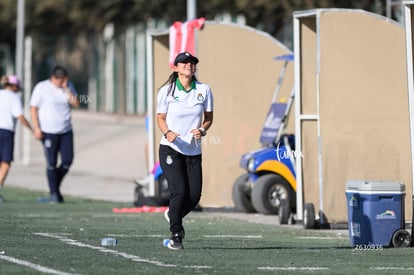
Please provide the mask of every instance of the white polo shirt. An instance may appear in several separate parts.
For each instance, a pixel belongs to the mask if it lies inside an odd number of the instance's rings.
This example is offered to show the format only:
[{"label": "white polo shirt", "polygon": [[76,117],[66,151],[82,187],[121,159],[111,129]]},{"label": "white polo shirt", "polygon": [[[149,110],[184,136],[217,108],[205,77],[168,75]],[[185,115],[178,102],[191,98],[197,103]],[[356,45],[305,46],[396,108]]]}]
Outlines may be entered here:
[{"label": "white polo shirt", "polygon": [[2,89],[0,92],[0,129],[3,129],[11,131],[15,131],[17,117],[23,114],[23,111],[21,99],[17,94],[12,91]]},{"label": "white polo shirt", "polygon": [[[30,105],[38,108],[39,124],[42,132],[54,134],[60,134],[68,132],[72,130],[71,119],[71,108],[66,94],[63,89],[56,86],[49,79],[40,82],[35,86],[30,101]],[[73,92],[73,87],[70,88]]]},{"label": "white polo shirt", "polygon": [[188,156],[201,154],[201,146],[200,142],[197,142],[190,131],[201,127],[204,112],[213,112],[213,96],[209,86],[200,82],[192,82],[192,90],[186,91],[177,79],[174,93],[167,94],[169,85],[166,85],[160,88],[157,98],[158,105],[157,108],[157,113],[166,113],[166,122],[169,129],[180,134],[172,144],[163,136],[160,142],[161,144],[170,146],[175,150],[183,154]]}]

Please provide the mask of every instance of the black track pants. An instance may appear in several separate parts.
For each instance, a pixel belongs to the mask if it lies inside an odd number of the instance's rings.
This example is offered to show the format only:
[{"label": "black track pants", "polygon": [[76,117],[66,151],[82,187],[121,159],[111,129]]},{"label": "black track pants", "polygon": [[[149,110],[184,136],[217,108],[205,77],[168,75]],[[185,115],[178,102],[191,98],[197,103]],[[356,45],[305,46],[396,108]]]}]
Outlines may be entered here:
[{"label": "black track pants", "polygon": [[169,207],[170,227],[170,231],[173,233],[182,232],[184,229],[182,225],[182,219],[197,206],[201,198],[202,184],[202,159],[201,155],[191,156],[187,156],[180,153],[165,145],[160,145],[159,152],[159,156],[160,164],[164,174],[167,178],[170,195]]}]

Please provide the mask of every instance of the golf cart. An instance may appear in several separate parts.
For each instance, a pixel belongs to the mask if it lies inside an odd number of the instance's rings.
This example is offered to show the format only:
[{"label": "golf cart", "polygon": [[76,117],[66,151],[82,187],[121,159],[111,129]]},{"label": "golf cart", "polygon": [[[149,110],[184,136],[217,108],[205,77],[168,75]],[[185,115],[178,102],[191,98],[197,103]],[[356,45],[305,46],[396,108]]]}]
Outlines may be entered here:
[{"label": "golf cart", "polygon": [[295,168],[295,152],[294,135],[285,133],[285,130],[294,95],[293,88],[290,97],[286,102],[277,102],[277,100],[281,85],[288,63],[293,60],[293,55],[276,56],[276,60],[281,60],[285,62],[279,77],[273,98],[271,106],[266,118],[260,139],[262,146],[260,149],[249,152],[242,156],[240,162],[240,167],[246,171],[235,180],[232,191],[232,197],[236,208],[240,211],[250,213],[257,212],[268,215],[273,214],[279,215],[279,222],[282,224],[287,224],[291,213],[296,211],[296,191]]}]

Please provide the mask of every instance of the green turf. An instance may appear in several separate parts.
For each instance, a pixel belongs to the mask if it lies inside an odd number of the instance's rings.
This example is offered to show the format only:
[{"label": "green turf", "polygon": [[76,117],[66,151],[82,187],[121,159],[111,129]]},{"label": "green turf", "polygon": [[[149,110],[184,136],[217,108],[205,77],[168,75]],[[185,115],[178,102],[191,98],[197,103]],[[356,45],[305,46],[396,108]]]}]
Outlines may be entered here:
[{"label": "green turf", "polygon": [[[5,252],[0,258],[0,274],[39,274],[46,273],[4,259],[5,256],[54,270],[55,274],[235,274],[311,273],[316,274],[389,274],[394,273],[408,274],[414,272],[414,248],[400,249],[391,248],[379,250],[356,250],[350,247],[348,238],[333,233],[314,230],[304,230],[297,227],[266,225],[233,219],[218,217],[212,213],[194,212],[185,219],[186,235],[184,242],[185,249],[181,251],[171,251],[162,246],[162,240],[168,237],[168,226],[161,213],[123,214],[112,213],[113,207],[130,207],[131,205],[119,203],[103,202],[67,197],[65,204],[55,205],[37,202],[38,198],[47,194],[7,187],[1,190],[7,202],[0,204],[0,252]],[[108,247],[100,247],[100,239],[107,236],[115,236],[119,242],[118,246]]]}]

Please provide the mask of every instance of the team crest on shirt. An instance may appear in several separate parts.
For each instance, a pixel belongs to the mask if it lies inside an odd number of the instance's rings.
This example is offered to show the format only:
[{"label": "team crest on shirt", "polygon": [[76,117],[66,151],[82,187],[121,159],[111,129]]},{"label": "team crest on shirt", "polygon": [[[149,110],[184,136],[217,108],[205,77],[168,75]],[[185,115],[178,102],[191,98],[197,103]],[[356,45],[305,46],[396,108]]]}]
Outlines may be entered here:
[{"label": "team crest on shirt", "polygon": [[201,102],[204,101],[204,98],[202,94],[200,92],[197,97],[197,100]]},{"label": "team crest on shirt", "polygon": [[169,154],[166,158],[166,163],[167,165],[171,165],[173,162],[173,160],[171,156]]}]

